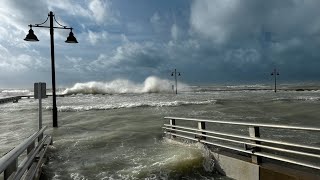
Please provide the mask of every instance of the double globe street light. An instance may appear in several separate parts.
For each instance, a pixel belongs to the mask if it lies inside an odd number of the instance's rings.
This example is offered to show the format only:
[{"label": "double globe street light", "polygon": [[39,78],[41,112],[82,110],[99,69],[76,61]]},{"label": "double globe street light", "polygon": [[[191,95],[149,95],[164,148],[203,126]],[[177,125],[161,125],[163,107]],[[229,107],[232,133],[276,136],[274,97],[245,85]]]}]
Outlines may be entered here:
[{"label": "double globe street light", "polygon": [[[51,51],[51,60],[52,80],[52,88],[53,108],[53,127],[58,127],[57,112],[56,99],[55,70],[54,50],[54,29],[69,29],[70,31],[69,35],[67,38],[66,43],[78,43],[77,39],[75,38],[73,33],[72,30],[74,28],[70,27],[64,26],[57,22],[55,16],[52,11],[50,11],[47,18],[43,23],[39,24],[29,25],[30,29],[29,32],[24,40],[34,42],[39,41],[37,37],[32,29],[32,27],[49,28],[50,30]],[[45,24],[48,20],[49,18],[50,24],[49,26],[42,25]],[[59,26],[57,27],[52,25],[54,20]]]},{"label": "double globe street light", "polygon": [[174,71],[175,72],[170,73],[172,74],[170,75],[175,77],[175,94],[177,94],[177,76],[181,76],[180,72],[177,72],[176,68]]},{"label": "double globe street light", "polygon": [[272,71],[271,76],[274,76],[274,91],[276,94],[277,90],[277,76],[280,75],[278,70],[275,68],[274,67],[273,73]]}]

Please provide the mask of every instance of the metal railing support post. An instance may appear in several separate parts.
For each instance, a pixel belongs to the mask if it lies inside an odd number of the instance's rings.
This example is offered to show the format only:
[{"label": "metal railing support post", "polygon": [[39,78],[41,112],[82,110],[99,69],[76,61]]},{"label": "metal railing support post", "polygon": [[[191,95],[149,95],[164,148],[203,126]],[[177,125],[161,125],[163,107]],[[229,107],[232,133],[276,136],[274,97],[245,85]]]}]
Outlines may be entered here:
[{"label": "metal railing support post", "polygon": [[[250,126],[249,129],[249,136],[252,137],[260,137],[259,127],[257,126]],[[259,164],[261,163],[261,157],[258,156],[253,154],[253,155],[251,155],[252,163]],[[255,152],[258,152],[262,150],[258,147],[254,147],[253,145],[252,150],[253,153]],[[256,144],[260,144],[260,142],[258,141],[251,141]]]},{"label": "metal railing support post", "polygon": [[29,154],[35,147],[35,142],[31,143],[27,148],[27,154]]},{"label": "metal railing support post", "polygon": [[[176,125],[175,120],[176,119],[170,119],[170,125]],[[171,135],[171,138],[175,138],[176,136],[175,135]],[[171,130],[171,133],[177,133],[175,131]],[[175,127],[171,127],[171,129],[175,129]]]},{"label": "metal railing support post", "polygon": [[[201,130],[205,130],[206,129],[205,124],[205,122],[198,122],[198,129]],[[199,136],[198,138],[201,140],[206,140],[206,137],[204,136]],[[203,134],[207,134],[205,132],[201,132]]]},{"label": "metal railing support post", "polygon": [[5,180],[9,179],[13,172],[17,170],[18,164],[18,162],[16,158],[5,170],[4,173],[4,180]]}]

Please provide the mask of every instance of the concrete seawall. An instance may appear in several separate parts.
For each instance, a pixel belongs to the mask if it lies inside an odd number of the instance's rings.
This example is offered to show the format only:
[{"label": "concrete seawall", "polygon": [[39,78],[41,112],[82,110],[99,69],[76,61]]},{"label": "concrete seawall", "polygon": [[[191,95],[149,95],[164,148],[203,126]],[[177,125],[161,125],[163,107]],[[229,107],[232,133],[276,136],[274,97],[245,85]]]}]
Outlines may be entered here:
[{"label": "concrete seawall", "polygon": [[251,157],[247,157],[233,153],[229,152],[212,152],[213,160],[214,158],[216,169],[217,167],[218,172],[228,177],[239,180],[320,180],[320,171],[314,171],[300,170],[296,168],[291,167],[278,164],[276,162],[272,163],[270,162],[262,163],[258,165],[251,162]]}]

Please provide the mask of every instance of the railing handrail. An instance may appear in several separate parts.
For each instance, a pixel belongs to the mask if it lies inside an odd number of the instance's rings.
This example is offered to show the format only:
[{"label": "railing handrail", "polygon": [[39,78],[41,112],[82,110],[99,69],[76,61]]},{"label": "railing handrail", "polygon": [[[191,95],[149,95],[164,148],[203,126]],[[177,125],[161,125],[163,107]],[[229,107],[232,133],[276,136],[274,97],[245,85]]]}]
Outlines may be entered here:
[{"label": "railing handrail", "polygon": [[[15,178],[20,179],[25,173],[25,172],[30,166],[37,154],[36,153],[32,153],[26,160],[24,164],[20,168],[19,166],[16,172],[15,177]],[[38,148],[33,149],[33,152],[39,152],[40,150],[43,146],[45,142],[48,138],[50,139],[51,137],[47,135],[45,135],[40,143],[37,147]]]},{"label": "railing handrail", "polygon": [[[307,153],[293,150],[289,150],[281,148],[279,148],[271,146],[264,145],[247,142],[225,138],[224,138],[213,136],[208,135],[199,133],[195,133],[190,131],[187,131],[176,129],[173,130],[176,131],[191,134],[205,137],[209,137],[209,138],[221,140],[231,142],[240,144],[244,144],[254,146],[278,151],[283,152],[294,154],[302,155],[311,157],[320,158],[320,156],[319,154]],[[168,128],[167,130],[172,130]]]},{"label": "railing handrail", "polygon": [[311,168],[320,170],[320,166],[317,166],[313,164],[302,162],[295,161],[291,159],[277,156],[275,155],[270,155],[266,153],[258,152],[253,152],[249,150],[239,149],[241,148],[234,147],[227,145],[223,145],[218,143],[206,141],[207,140],[201,140],[194,138],[178,134],[165,132],[167,134],[175,135],[176,136],[187,139],[204,143],[219,147],[228,149],[245,153],[253,155],[258,155],[262,157],[268,158],[281,161],[299,165]]},{"label": "railing handrail", "polygon": [[37,138],[44,132],[47,127],[48,126],[44,126],[42,129],[37,132],[34,133],[17,146],[2,157],[0,159],[0,173],[4,171],[7,167],[17,159],[35,140]]},{"label": "railing handrail", "polygon": [[[163,117],[166,119],[170,120],[170,124],[164,124],[165,134],[171,135],[171,138],[179,137],[199,142],[240,152],[247,153],[251,155],[252,162],[258,164],[262,162],[260,157],[263,157],[299,165],[315,169],[320,170],[320,164],[313,162],[313,158],[320,159],[320,147],[311,145],[268,139],[261,138],[259,130],[260,127],[273,128],[277,128],[289,130],[300,130],[305,131],[320,132],[320,128],[314,127],[296,126],[276,124],[258,123],[228,121],[190,118],[174,117]],[[249,132],[249,136],[247,136],[220,131],[206,129],[206,123],[212,123],[247,126]],[[198,126],[197,128],[186,126],[176,125],[177,120],[197,122]],[[290,157],[293,155],[297,155],[302,158],[294,157]],[[302,159],[303,155],[305,157],[310,157],[307,159]],[[232,146],[229,144],[238,144],[237,146]],[[244,146],[242,148],[238,147],[239,144]],[[216,141],[209,141],[206,139],[212,139]]]},{"label": "railing handrail", "polygon": [[228,124],[233,125],[252,126],[260,127],[275,128],[287,129],[298,130],[315,131],[319,131],[320,133],[320,128],[311,127],[305,126],[297,126],[278,124],[259,123],[246,122],[230,121],[214,120],[204,119],[190,118],[172,117],[165,117],[163,118],[167,119],[184,120],[189,121],[206,122],[213,123]]},{"label": "railing handrail", "polygon": [[[294,143],[290,143],[282,141],[278,141],[274,140],[261,138],[255,137],[251,137],[247,136],[239,135],[228,133],[223,133],[215,131],[209,130],[202,130],[194,128],[190,128],[185,126],[180,126],[167,124],[163,124],[167,127],[162,127],[164,128],[162,129],[171,130],[172,130],[172,127],[175,128],[183,129],[188,130],[199,132],[201,132],[218,135],[230,137],[235,138],[248,140],[255,141],[270,143],[280,145],[296,147],[308,149],[313,150],[319,150],[320,152],[320,146],[314,146],[302,144]],[[168,127],[171,127],[169,128],[165,128]]]}]

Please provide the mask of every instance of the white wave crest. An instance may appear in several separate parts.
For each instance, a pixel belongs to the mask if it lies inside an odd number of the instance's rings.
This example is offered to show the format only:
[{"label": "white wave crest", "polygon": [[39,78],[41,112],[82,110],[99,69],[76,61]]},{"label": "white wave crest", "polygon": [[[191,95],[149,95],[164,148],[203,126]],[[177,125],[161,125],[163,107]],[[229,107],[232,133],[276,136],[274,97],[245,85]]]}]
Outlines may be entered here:
[{"label": "white wave crest", "polygon": [[0,96],[4,97],[11,96],[18,96],[29,95],[33,95],[33,92],[30,92],[30,90],[14,89],[9,90],[7,89],[8,90],[3,90],[0,92]]},{"label": "white wave crest", "polygon": [[[73,87],[69,88],[68,88],[62,93],[65,94],[111,94],[134,93],[153,93],[172,92],[172,84],[174,84],[172,81],[158,78],[159,77],[150,76],[142,83],[135,83],[131,81],[122,79],[115,80],[110,82],[97,82],[95,81],[83,83],[76,83]],[[184,83],[179,83],[178,86],[179,89],[187,89],[187,85],[183,84]]]},{"label": "white wave crest", "polygon": [[[215,100],[207,100],[203,101],[198,101],[192,102],[186,101],[182,101],[162,102],[135,102],[125,103],[110,105],[91,105],[83,106],[77,105],[79,106],[74,105],[60,106],[58,107],[58,111],[65,112],[77,112],[81,111],[100,110],[118,109],[125,108],[129,108],[148,107],[171,107],[175,106],[192,105],[198,105],[215,103],[217,101]],[[46,110],[50,110],[53,108],[50,106],[46,106],[45,108]]]},{"label": "white wave crest", "polygon": [[296,97],[297,100],[306,101],[319,101],[320,99],[320,97],[308,96],[300,96]]}]

